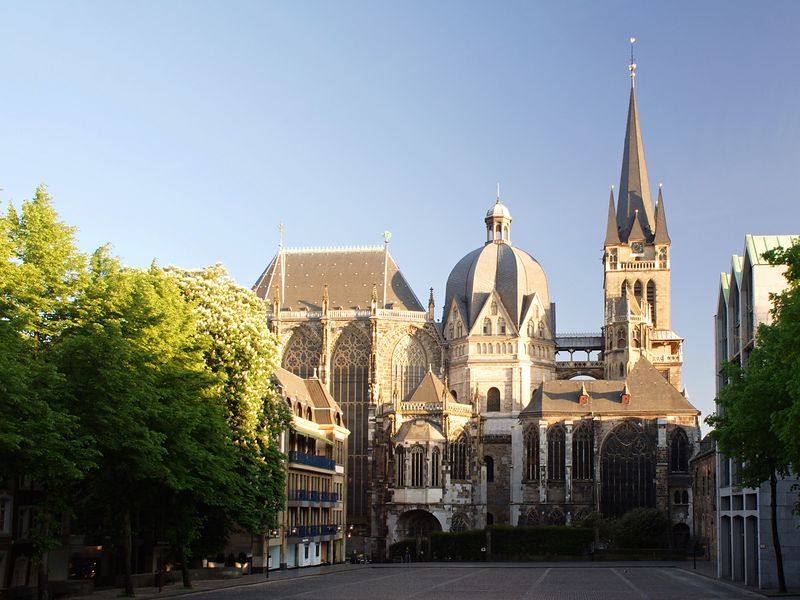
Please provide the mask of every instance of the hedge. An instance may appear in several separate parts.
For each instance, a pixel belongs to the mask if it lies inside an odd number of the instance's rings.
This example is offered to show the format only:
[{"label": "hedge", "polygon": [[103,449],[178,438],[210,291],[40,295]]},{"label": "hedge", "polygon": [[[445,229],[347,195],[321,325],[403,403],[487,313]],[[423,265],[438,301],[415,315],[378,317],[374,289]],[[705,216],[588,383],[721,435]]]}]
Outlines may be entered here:
[{"label": "hedge", "polygon": [[[593,530],[564,526],[492,526],[488,528],[491,539],[491,558],[505,560],[526,560],[562,556],[577,557],[586,553],[593,539]],[[431,551],[434,559],[443,560],[480,560],[486,557],[481,549],[487,547],[487,530],[471,530],[462,532],[439,532],[431,534]]]}]

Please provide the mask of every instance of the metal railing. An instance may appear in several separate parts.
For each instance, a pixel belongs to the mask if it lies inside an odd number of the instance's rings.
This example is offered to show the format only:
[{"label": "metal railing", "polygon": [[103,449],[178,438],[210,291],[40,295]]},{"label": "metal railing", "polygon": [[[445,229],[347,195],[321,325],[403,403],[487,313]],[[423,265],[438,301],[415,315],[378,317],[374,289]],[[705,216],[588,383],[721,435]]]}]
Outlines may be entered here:
[{"label": "metal railing", "polygon": [[331,470],[335,470],[336,464],[333,459],[322,456],[313,455],[298,451],[288,451],[288,459],[290,463],[294,463]]}]

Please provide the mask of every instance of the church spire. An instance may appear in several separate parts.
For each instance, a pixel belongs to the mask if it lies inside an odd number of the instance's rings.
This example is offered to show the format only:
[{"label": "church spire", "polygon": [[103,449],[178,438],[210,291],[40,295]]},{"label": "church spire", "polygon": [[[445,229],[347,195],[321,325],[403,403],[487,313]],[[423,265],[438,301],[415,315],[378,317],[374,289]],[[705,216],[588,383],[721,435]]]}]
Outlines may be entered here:
[{"label": "church spire", "polygon": [[604,245],[607,246],[616,245],[620,244],[620,241],[614,205],[614,199],[613,186],[611,186],[609,201],[608,213],[607,228]]},{"label": "church spire", "polygon": [[[640,126],[634,85],[636,65],[633,61],[633,54],[630,65],[631,87],[620,184],[616,217],[619,230],[623,240],[627,240],[630,231],[631,219],[638,209],[640,227],[651,236],[654,229],[653,207],[651,199]],[[631,38],[632,44],[636,38]]]},{"label": "church spire", "polygon": [[655,236],[653,242],[655,244],[670,244],[671,242],[668,232],[663,200],[662,193],[661,184],[659,184],[658,196],[655,211]]}]

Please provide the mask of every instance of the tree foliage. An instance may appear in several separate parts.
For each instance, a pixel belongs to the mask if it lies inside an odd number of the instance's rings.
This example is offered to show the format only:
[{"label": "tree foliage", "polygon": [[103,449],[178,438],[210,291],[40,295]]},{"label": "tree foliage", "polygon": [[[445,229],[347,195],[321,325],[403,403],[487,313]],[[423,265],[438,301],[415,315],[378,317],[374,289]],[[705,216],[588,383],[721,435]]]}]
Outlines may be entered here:
[{"label": "tree foliage", "polygon": [[221,536],[234,523],[258,534],[271,524],[283,501],[283,455],[279,452],[278,435],[288,425],[288,415],[270,383],[277,356],[276,342],[267,329],[266,306],[252,292],[236,285],[221,266],[195,271],[126,268],[103,247],[88,257],[76,249],[75,229],[60,222],[44,187],[38,189],[34,198],[0,217],[0,478],[29,477],[37,482],[41,499],[39,509],[47,526],[38,528],[37,557],[44,559],[57,540],[55,526],[61,514],[76,513],[79,525],[125,550],[127,592],[131,593],[132,540],[137,523],[151,523],[151,539],[168,539],[184,566],[193,545],[198,544],[208,522]]}]

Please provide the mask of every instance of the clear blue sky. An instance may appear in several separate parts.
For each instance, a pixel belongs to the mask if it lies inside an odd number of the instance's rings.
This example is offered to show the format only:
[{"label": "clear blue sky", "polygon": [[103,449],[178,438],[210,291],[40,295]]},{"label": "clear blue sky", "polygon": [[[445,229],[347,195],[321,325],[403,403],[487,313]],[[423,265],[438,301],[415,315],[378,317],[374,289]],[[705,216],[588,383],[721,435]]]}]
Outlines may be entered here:
[{"label": "clear blue sky", "polygon": [[637,93],[651,184],[662,182],[673,245],[672,327],[686,338],[684,377],[694,403],[706,413],[713,401],[712,324],[719,274],[742,249],[745,233],[799,233],[800,94],[800,2],[362,2],[9,2],[0,7],[2,95],[0,102],[0,200],[20,202],[46,181],[64,219],[80,228],[80,244],[87,251],[109,241],[129,265],[146,266],[151,260],[193,268],[222,261],[240,283],[250,286],[275,252],[281,220],[288,246],[380,244],[382,230],[392,230],[391,251],[423,302],[431,285],[441,306],[446,277],[458,258],[483,243],[483,215],[493,201],[496,181],[513,216],[512,240],[539,260],[547,272],[561,332],[599,330],[602,322],[602,252],[609,184],[618,185],[628,96],[628,37],[637,36]]}]

